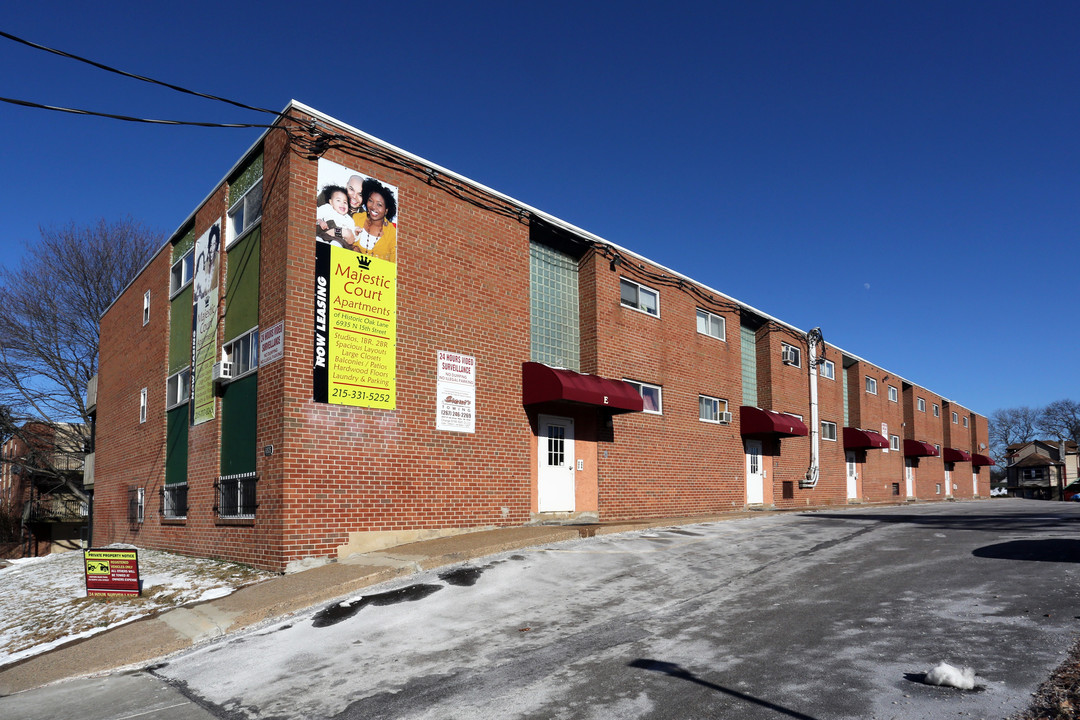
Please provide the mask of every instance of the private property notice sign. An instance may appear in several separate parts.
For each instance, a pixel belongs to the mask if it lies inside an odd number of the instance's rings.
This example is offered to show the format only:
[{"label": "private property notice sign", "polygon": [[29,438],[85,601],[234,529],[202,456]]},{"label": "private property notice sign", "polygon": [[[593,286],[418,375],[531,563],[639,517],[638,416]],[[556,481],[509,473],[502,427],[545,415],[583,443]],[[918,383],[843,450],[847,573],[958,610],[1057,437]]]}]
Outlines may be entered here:
[{"label": "private property notice sign", "polygon": [[140,584],[138,566],[137,549],[90,549],[84,551],[85,578],[87,597],[132,596],[140,596]]}]

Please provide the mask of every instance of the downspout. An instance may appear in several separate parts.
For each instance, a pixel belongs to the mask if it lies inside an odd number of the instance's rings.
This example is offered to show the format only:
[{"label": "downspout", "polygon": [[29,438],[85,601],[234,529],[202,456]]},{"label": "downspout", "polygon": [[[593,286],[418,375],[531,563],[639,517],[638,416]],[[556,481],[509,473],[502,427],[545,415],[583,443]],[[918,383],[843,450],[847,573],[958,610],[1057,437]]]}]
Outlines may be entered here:
[{"label": "downspout", "polygon": [[815,488],[819,477],[820,429],[818,401],[817,368],[824,360],[817,357],[817,345],[823,341],[820,328],[816,327],[807,332],[809,381],[810,391],[810,428],[811,452],[810,463],[805,479],[800,482],[800,488]]}]

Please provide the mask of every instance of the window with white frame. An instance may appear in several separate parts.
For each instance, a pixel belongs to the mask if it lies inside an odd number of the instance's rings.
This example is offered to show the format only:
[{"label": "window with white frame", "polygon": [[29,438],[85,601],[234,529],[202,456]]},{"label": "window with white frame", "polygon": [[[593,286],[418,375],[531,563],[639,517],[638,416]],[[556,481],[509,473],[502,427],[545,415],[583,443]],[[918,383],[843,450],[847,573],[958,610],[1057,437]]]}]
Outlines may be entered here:
[{"label": "window with white frame", "polygon": [[837,426],[835,422],[821,421],[821,427],[822,439],[836,442],[837,438]]},{"label": "window with white frame", "polygon": [[190,368],[186,368],[167,378],[167,395],[166,408],[171,409],[182,404],[187,402],[190,398],[191,385],[190,384]]},{"label": "window with white frame", "polygon": [[890,435],[890,449],[894,451],[900,451],[900,439],[898,435]]},{"label": "window with white frame", "polygon": [[662,414],[662,390],[660,386],[650,384],[627,379],[623,380],[635,388],[643,398],[643,412],[653,414]]},{"label": "window with white frame", "polygon": [[956,412],[952,412],[951,414],[951,418],[952,424],[958,424],[959,419],[958,417],[958,413]]},{"label": "window with white frame", "polygon": [[170,297],[174,296],[191,282],[193,278],[194,260],[194,247],[189,252],[173,264],[171,272],[170,289]]},{"label": "window with white frame", "polygon": [[865,376],[865,389],[866,393],[870,394],[877,395],[877,380],[869,376]]},{"label": "window with white frame", "polygon": [[934,403],[932,407],[933,407],[933,413],[934,417],[939,417],[940,415],[940,409],[938,404]]},{"label": "window with white frame", "polygon": [[621,277],[620,282],[620,297],[622,305],[655,316],[659,317],[659,297],[657,291]]},{"label": "window with white frame", "polygon": [[145,423],[147,419],[147,388],[142,388],[140,392],[139,419],[139,423]]},{"label": "window with white frame", "polygon": [[941,494],[941,483],[936,483],[935,486],[935,494]]},{"label": "window with white frame", "polygon": [[829,379],[835,379],[835,365],[833,361],[824,360],[819,367],[818,372],[821,377]]},{"label": "window with white frame", "polygon": [[921,398],[917,398],[917,403],[918,411],[925,413],[926,407],[925,399]]},{"label": "window with white frame", "polygon": [[940,456],[941,447],[939,443],[934,445],[936,452],[937,455]]},{"label": "window with white frame", "polygon": [[781,343],[782,359],[782,363],[796,367],[801,367],[801,349],[787,343]]},{"label": "window with white frame", "polygon": [[147,290],[144,295],[143,308],[143,317],[142,322],[143,326],[147,325],[149,321],[150,315],[150,292],[151,291]]},{"label": "window with white frame", "polygon": [[263,192],[261,178],[233,204],[228,213],[228,239],[227,246],[231,244],[259,222],[261,219]]},{"label": "window with white frame", "polygon": [[727,411],[728,404],[726,400],[704,395],[699,395],[699,419],[704,422],[721,423],[726,423],[730,421],[730,416]]},{"label": "window with white frame", "polygon": [[699,308],[696,313],[697,332],[703,334],[722,340],[726,340],[726,323],[723,317]]},{"label": "window with white frame", "polygon": [[145,510],[145,488],[130,488],[128,492],[128,518],[130,524],[140,524],[144,522]]},{"label": "window with white frame", "polygon": [[965,416],[962,423],[964,428],[968,428],[969,426],[969,421],[967,416]]},{"label": "window with white frame", "polygon": [[255,328],[227,343],[223,346],[222,359],[231,364],[231,371],[230,378],[235,379],[254,371],[258,368],[258,328]]},{"label": "window with white frame", "polygon": [[888,388],[888,399],[892,402],[898,402],[898,388],[890,385]]}]

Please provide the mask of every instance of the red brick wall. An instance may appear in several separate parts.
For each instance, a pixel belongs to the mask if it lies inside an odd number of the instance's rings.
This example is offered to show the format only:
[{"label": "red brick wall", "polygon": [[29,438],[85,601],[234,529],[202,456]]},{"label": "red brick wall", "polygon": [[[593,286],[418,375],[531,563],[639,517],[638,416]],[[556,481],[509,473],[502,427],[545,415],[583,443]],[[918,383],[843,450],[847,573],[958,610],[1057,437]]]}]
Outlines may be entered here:
[{"label": "red brick wall", "polygon": [[[917,385],[907,385],[902,389],[905,396],[905,409],[909,404],[907,396],[911,396],[910,405],[912,409],[910,415],[905,414],[905,429],[904,438],[913,439],[943,447],[944,437],[944,430],[941,417],[934,417],[933,406],[937,404],[941,415],[942,398]],[[921,500],[940,500],[946,497],[943,460],[939,457],[920,457],[915,460],[916,497]],[[925,412],[919,412],[917,400],[919,397],[925,399]],[[937,484],[941,484],[941,492],[937,492]]]},{"label": "red brick wall", "polygon": [[[902,500],[905,495],[903,451],[904,413],[901,401],[901,381],[886,371],[860,359],[849,368],[849,420],[851,426],[880,432],[888,441],[893,434],[901,438],[901,450],[870,449],[859,451],[861,488],[861,496],[868,501],[877,502]],[[866,392],[866,377],[872,377],[877,383],[877,395]],[[897,402],[889,401],[889,386],[897,388]],[[893,484],[898,485],[900,495],[893,495]]]},{"label": "red brick wall", "polygon": [[[630,379],[662,386],[663,414],[632,413],[614,416],[610,435],[598,445],[600,519],[615,519],[722,511],[745,507],[744,457],[737,423],[742,394],[738,316],[718,303],[710,304],[675,286],[665,285],[644,274],[637,259],[612,269],[606,259],[593,255],[581,265],[582,315],[595,318],[595,372],[605,377]],[[656,290],[660,294],[659,318],[620,305],[620,276]],[[700,421],[698,402],[701,394],[727,400],[734,422],[724,425]],[[724,341],[696,332],[696,311],[699,306],[726,319]],[[661,273],[661,269],[646,265],[644,271]]]}]

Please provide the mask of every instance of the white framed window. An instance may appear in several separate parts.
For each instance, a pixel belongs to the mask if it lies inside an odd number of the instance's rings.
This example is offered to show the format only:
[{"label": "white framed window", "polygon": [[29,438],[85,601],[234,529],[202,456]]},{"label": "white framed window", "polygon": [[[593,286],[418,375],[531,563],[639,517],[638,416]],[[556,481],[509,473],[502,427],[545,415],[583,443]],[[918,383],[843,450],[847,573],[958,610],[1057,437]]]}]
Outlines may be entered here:
[{"label": "white framed window", "polygon": [[936,488],[935,493],[940,495],[941,493],[941,483],[936,483],[935,486]]},{"label": "white framed window", "polygon": [[698,333],[708,335],[721,340],[726,340],[726,321],[723,317],[699,308],[696,312],[696,324]]},{"label": "white framed window", "polygon": [[140,424],[146,422],[147,418],[147,388],[142,388],[140,392],[139,409],[139,420]]},{"label": "white framed window", "polygon": [[782,414],[786,414],[796,418],[801,421],[803,420],[803,416],[800,414],[795,413],[791,412],[785,412]]},{"label": "white framed window", "polygon": [[190,382],[190,368],[186,368],[167,378],[167,394],[166,409],[168,410],[187,402],[190,398],[191,385]]},{"label": "white framed window", "polygon": [[140,524],[144,522],[145,510],[145,488],[130,488],[128,492],[128,515],[129,523],[134,524]]},{"label": "white framed window", "polygon": [[262,178],[257,182],[234,203],[228,212],[227,232],[228,236],[226,246],[227,247],[241,237],[261,220],[262,204],[263,195],[262,190]]},{"label": "white framed window", "polygon": [[940,456],[941,448],[940,444],[935,444],[934,446],[938,456]]},{"label": "white framed window", "polygon": [[890,449],[896,451],[900,451],[900,439],[898,435],[890,435]]},{"label": "white framed window", "polygon": [[144,295],[143,302],[143,315],[142,322],[143,326],[147,325],[149,321],[150,317],[150,292],[151,291],[147,290]]},{"label": "white framed window", "polygon": [[821,421],[821,427],[822,439],[836,442],[837,438],[837,426],[835,422]]},{"label": "white framed window", "polygon": [[725,424],[730,422],[731,417],[727,410],[728,404],[726,400],[704,395],[699,395],[699,419],[704,422],[721,423]]},{"label": "white framed window", "polygon": [[918,411],[925,412],[926,408],[926,404],[925,399],[920,397],[921,398],[917,398],[917,403]]},{"label": "white framed window", "polygon": [[821,377],[833,380],[835,379],[835,365],[833,361],[828,360],[824,360],[819,367],[818,372]]},{"label": "white framed window", "polygon": [[620,297],[622,305],[659,318],[659,296],[657,291],[621,277],[620,282]]},{"label": "white framed window", "polygon": [[940,417],[940,409],[939,404],[935,403],[932,405],[933,411],[934,418],[935,417]]},{"label": "white framed window", "polygon": [[969,421],[967,416],[965,416],[962,423],[964,428],[968,428],[969,426]]},{"label": "white framed window", "polygon": [[174,296],[190,283],[192,282],[194,266],[194,248],[193,248],[179,260],[172,265],[170,284],[170,298]]},{"label": "white framed window", "polygon": [[958,417],[958,413],[956,412],[952,412],[951,414],[951,418],[952,424],[958,424],[959,419]]},{"label": "white framed window", "polygon": [[787,343],[781,342],[781,358],[783,363],[789,365],[796,367],[801,367],[801,349]]},{"label": "white framed window", "polygon": [[898,388],[894,386],[890,385],[888,388],[888,397],[889,401],[894,402],[898,402]]},{"label": "white framed window", "polygon": [[231,373],[230,378],[234,380],[242,376],[254,371],[258,368],[258,352],[259,348],[258,335],[258,328],[256,327],[224,345],[222,351],[222,360],[231,363]]},{"label": "white framed window", "polygon": [[877,380],[869,376],[865,376],[865,390],[867,394],[877,395]]},{"label": "white framed window", "polygon": [[651,414],[662,414],[662,388],[659,386],[623,378],[625,381],[636,389],[643,398],[643,412]]}]

